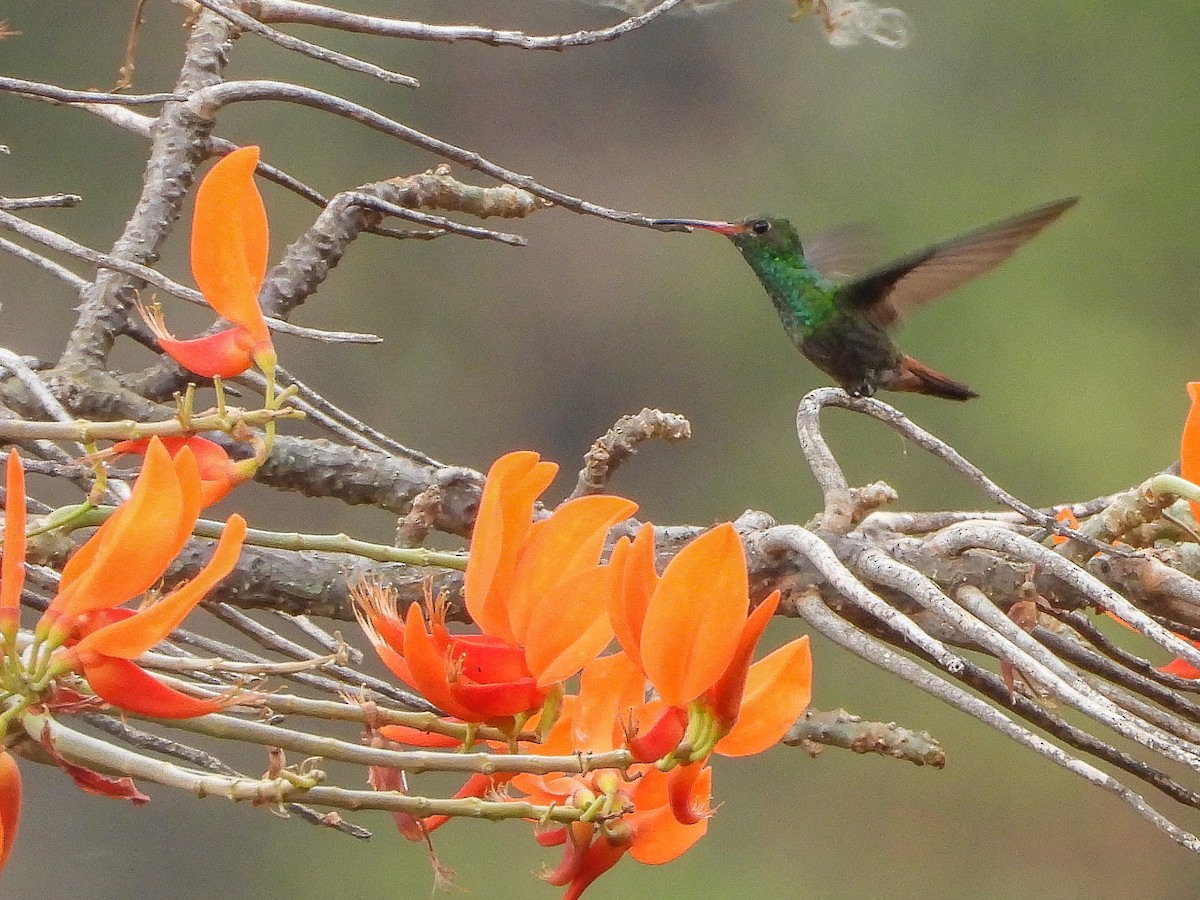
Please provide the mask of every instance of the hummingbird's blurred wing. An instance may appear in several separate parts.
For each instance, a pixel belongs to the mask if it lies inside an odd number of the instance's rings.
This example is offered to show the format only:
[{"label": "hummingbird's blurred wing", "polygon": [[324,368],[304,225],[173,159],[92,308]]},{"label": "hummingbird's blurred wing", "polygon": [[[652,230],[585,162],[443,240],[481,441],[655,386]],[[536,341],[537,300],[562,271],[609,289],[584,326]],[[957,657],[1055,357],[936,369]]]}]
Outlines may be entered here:
[{"label": "hummingbird's blurred wing", "polygon": [[933,300],[1002,263],[1024,244],[1075,204],[1079,198],[1070,197],[1047,204],[1015,216],[925,248],[879,268],[845,285],[839,298],[841,302],[865,311],[881,325],[891,325],[914,308]]},{"label": "hummingbird's blurred wing", "polygon": [[861,223],[848,223],[806,237],[803,241],[804,260],[824,276],[832,280],[841,281],[852,279],[877,267],[883,258],[881,233],[877,227]]}]

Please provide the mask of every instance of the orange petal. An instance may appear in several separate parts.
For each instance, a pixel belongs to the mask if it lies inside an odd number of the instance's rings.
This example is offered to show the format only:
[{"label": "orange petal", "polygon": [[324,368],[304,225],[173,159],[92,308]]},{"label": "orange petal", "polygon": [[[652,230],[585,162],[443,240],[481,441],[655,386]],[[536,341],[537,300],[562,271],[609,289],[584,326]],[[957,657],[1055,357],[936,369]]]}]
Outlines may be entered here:
[{"label": "orange petal", "polygon": [[[682,824],[674,816],[668,804],[654,805],[643,808],[643,794],[648,787],[661,780],[663,786],[653,793],[663,793],[665,802],[665,788],[667,775],[649,767],[641,781],[635,797],[636,811],[624,817],[634,827],[634,838],[630,855],[639,862],[650,865],[660,865],[678,858],[706,833],[709,817],[702,818],[694,824]],[[711,794],[711,768],[705,767],[694,785],[694,796]],[[646,787],[642,786],[641,782],[647,782]]]},{"label": "orange petal", "polygon": [[[90,610],[117,606],[149,589],[161,576],[170,562],[183,547],[177,536],[181,533],[185,499],[173,462],[160,441],[152,440],[147,450],[144,464],[129,497],[68,562],[64,569],[59,591],[46,615],[52,620],[56,614],[70,617]],[[183,536],[194,526],[194,515]]]},{"label": "orange petal", "polygon": [[541,688],[545,688],[570,678],[600,653],[612,638],[612,628],[606,614],[606,603],[615,586],[616,573],[610,566],[594,566],[560,583],[547,593],[531,621],[525,651],[526,662]]},{"label": "orange petal", "polygon": [[[1183,429],[1180,454],[1181,476],[1192,483],[1200,484],[1200,382],[1188,382],[1187,389],[1191,404]],[[1200,521],[1200,505],[1194,501],[1189,501],[1194,517]]]},{"label": "orange petal", "polygon": [[517,451],[504,455],[495,461],[489,471],[480,502],[471,542],[470,556],[464,579],[465,603],[473,621],[486,633],[516,642],[508,622],[505,593],[516,558],[529,532],[534,502],[549,485],[557,471],[555,463],[539,462],[538,454],[529,451]]},{"label": "orange petal", "polygon": [[747,618],[741,632],[738,645],[726,671],[706,695],[716,716],[717,722],[724,730],[728,730],[738,718],[748,669],[757,644],[776,609],[780,598],[780,592],[776,590],[757,606]]},{"label": "orange petal", "polygon": [[594,822],[575,821],[567,824],[568,841],[564,842],[564,850],[558,866],[553,870],[542,872],[539,877],[549,884],[556,886],[566,886],[577,876],[583,864],[587,851],[591,846],[596,826]]},{"label": "orange petal", "polygon": [[600,829],[600,834],[595,837],[585,851],[578,869],[564,893],[562,900],[577,900],[587,888],[601,875],[614,866],[631,847],[633,836],[632,828],[620,820],[606,823]]},{"label": "orange petal", "polygon": [[96,694],[110,704],[138,715],[172,719],[190,718],[220,711],[225,704],[217,700],[191,697],[169,687],[151,676],[131,661],[88,653],[77,656],[83,674]]},{"label": "orange petal", "polygon": [[[639,667],[641,666],[641,635],[647,608],[659,580],[655,567],[655,545],[653,524],[645,523],[639,530],[629,549],[619,587],[610,597],[608,610],[617,640]],[[617,564],[616,548],[610,564]]]},{"label": "orange petal", "polygon": [[205,378],[233,378],[243,373],[253,365],[253,353],[260,346],[248,330],[238,325],[201,337],[183,341],[163,334],[156,336],[161,350],[190,372]]},{"label": "orange petal", "polygon": [[682,549],[665,569],[646,612],[641,641],[642,663],[648,678],[668,705],[684,706],[711,687],[724,674],[737,648],[748,608],[748,580],[744,554],[737,531],[727,522],[701,535]]},{"label": "orange petal", "polygon": [[707,817],[709,813],[710,790],[708,781],[701,785],[701,779],[706,767],[703,760],[686,765],[675,766],[668,773],[668,795],[671,811],[676,820],[685,825],[693,825]]},{"label": "orange petal", "polygon": [[1161,673],[1187,679],[1193,679],[1200,678],[1200,670],[1191,664],[1181,658],[1176,658],[1169,663],[1156,669]]},{"label": "orange petal", "polygon": [[16,837],[19,822],[22,792],[21,778],[16,762],[8,752],[0,751],[0,874],[2,874]]},{"label": "orange petal", "polygon": [[390,671],[408,685],[414,687],[412,674],[403,656],[404,638],[404,626],[393,609],[390,617],[382,615],[377,611],[360,609],[355,609],[359,622],[378,655]]},{"label": "orange petal", "polygon": [[419,604],[413,603],[408,607],[404,631],[404,659],[412,679],[411,685],[432,703],[447,714],[465,721],[479,721],[472,710],[461,705],[452,694],[447,680],[446,669],[447,661],[429,633]]},{"label": "orange petal", "polygon": [[18,453],[15,448],[9,451],[7,462],[4,540],[2,558],[0,562],[0,627],[15,634],[19,617],[20,598],[25,578],[24,562],[26,550],[26,525],[25,484],[24,473]]},{"label": "orange petal", "polygon": [[399,744],[415,747],[445,749],[461,747],[463,741],[453,737],[434,732],[426,732],[411,726],[397,725],[385,725],[378,729],[379,733],[388,740]]},{"label": "orange petal", "polygon": [[563,504],[548,518],[532,526],[526,543],[515,565],[511,590],[507,604],[509,623],[517,643],[526,644],[530,624],[538,607],[546,602],[554,585],[598,563],[609,529],[615,524],[629,517],[637,508],[636,503],[611,495],[583,496]]},{"label": "orange petal", "polygon": [[[222,446],[208,439],[194,435],[188,438],[174,437],[159,438],[174,459],[185,446],[193,453],[200,478],[200,495],[201,507],[206,507],[223,498],[234,487],[246,480],[248,476],[237,470]],[[116,455],[144,453],[149,445],[150,438],[117,442],[110,449]]]},{"label": "orange petal", "polygon": [[199,601],[232,570],[238,559],[247,529],[245,519],[236,514],[229,519],[211,558],[197,576],[169,595],[136,614],[100,628],[83,638],[76,647],[78,652],[89,651],[103,655],[128,659],[136,658],[163,639],[178,626]]},{"label": "orange petal", "polygon": [[746,682],[739,718],[734,726],[716,745],[716,752],[729,757],[747,756],[762,752],[778,742],[809,705],[812,691],[812,660],[808,637],[804,636],[778,649],[750,667]]},{"label": "orange petal", "polygon": [[628,739],[628,748],[636,762],[651,763],[664,757],[678,747],[685,734],[688,721],[687,711],[678,707],[667,706],[659,701],[659,710],[656,716],[649,720],[649,724],[640,728],[636,735]]},{"label": "orange petal", "polygon": [[[461,799],[469,797],[484,797],[490,794],[495,794],[506,783],[512,778],[512,773],[498,773],[494,775],[484,775],[480,773],[472,773],[462,787],[453,795],[453,799]],[[426,816],[421,822],[427,834],[443,826],[452,817],[444,815]]]},{"label": "orange petal", "polygon": [[587,663],[582,670],[578,699],[571,717],[571,747],[567,752],[581,751],[606,752],[620,747],[623,742],[623,733],[619,721],[625,711],[642,703],[645,691],[645,679],[639,668],[622,651],[609,656],[596,658]]},{"label": "orange petal", "polygon": [[470,711],[467,721],[482,722],[511,717],[541,708],[547,692],[539,689],[532,678],[527,677],[513,681],[492,683],[476,683],[463,680],[450,681],[449,690],[457,702]]},{"label": "orange petal", "polygon": [[110,776],[67,760],[58,750],[52,739],[48,729],[43,729],[39,742],[41,747],[57,767],[69,777],[77,788],[88,794],[119,800],[127,800],[137,807],[143,805],[151,799],[139,790],[130,776]]},{"label": "orange petal", "polygon": [[268,238],[266,212],[252,176],[259,159],[259,148],[251,146],[234,151],[216,163],[202,180],[196,193],[191,242],[191,263],[193,276],[209,304],[220,316],[246,329],[256,342],[267,340],[268,332],[257,298],[266,269]]}]

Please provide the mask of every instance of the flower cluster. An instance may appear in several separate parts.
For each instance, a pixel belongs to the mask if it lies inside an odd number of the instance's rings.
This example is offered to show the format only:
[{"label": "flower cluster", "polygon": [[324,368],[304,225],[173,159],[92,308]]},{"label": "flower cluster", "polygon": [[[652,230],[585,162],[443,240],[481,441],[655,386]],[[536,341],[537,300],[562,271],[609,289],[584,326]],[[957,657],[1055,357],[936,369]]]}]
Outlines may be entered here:
[{"label": "flower cluster", "polygon": [[[112,779],[69,762],[57,752],[44,726],[46,714],[105,703],[134,714],[159,718],[191,718],[220,710],[228,700],[196,698],[175,690],[144,671],[134,660],[172,631],[236,563],[247,529],[242,516],[231,515],[209,562],[191,581],[162,597],[151,590],[187,542],[202,508],[223,498],[234,486],[251,479],[270,449],[274,421],[268,420],[266,442],[241,428],[254,447],[254,457],[234,462],[218,444],[197,435],[125,440],[94,456],[95,461],[124,454],[142,454],[146,459],[129,496],[65,564],[57,592],[37,624],[30,642],[20,636],[20,600],[25,581],[26,521],[24,473],[15,449],[8,454],[4,541],[0,571],[0,871],[13,844],[20,810],[21,782],[11,750],[33,741],[86,791],[140,802],[145,799],[127,779]],[[266,269],[268,242],[266,213],[252,177],[259,157],[257,146],[234,151],[214,165],[197,189],[191,245],[192,272],[208,304],[232,325],[205,337],[181,342],[167,332],[160,309],[140,309],[165,352],[193,373],[210,378],[236,376],[255,364],[268,376],[267,409],[277,409],[285,399],[272,389],[277,357],[257,297]],[[148,599],[139,609],[126,605],[142,595]]]},{"label": "flower cluster", "polygon": [[[42,615],[27,646],[18,641],[20,599],[25,580],[26,516],[24,473],[15,449],[7,457],[4,545],[0,565],[0,737],[4,747],[27,740],[38,742],[87,790],[128,797],[127,788],[67,762],[57,755],[45,735],[27,726],[23,715],[106,703],[135,714],[160,718],[189,718],[217,711],[225,705],[221,700],[196,698],[174,690],[142,669],[134,660],[165,637],[235,565],[247,529],[244,519],[231,515],[210,560],[192,580],[166,595],[147,594],[187,542],[202,507],[203,484],[197,462],[189,446],[181,445],[173,457],[156,437],[145,446],[145,463],[127,501],[118,507],[66,563],[57,592]],[[20,777],[11,754],[0,750],[0,869],[11,847],[20,809]],[[144,594],[148,599],[139,609],[125,605]],[[83,686],[77,676],[82,676],[94,696],[81,693]]]},{"label": "flower cluster", "polygon": [[[403,618],[386,592],[364,588],[357,594],[360,622],[386,666],[458,721],[501,727],[519,752],[554,756],[627,750],[633,765],[578,774],[474,776],[458,794],[481,796],[503,785],[537,803],[577,809],[580,820],[560,827],[535,829],[539,844],[565,846],[559,866],[543,876],[572,899],[627,853],[639,862],[658,864],[678,857],[706,832],[710,810],[711,754],[744,757],[774,745],[809,704],[812,666],[807,638],[799,638],[752,664],[755,648],[779,601],[778,591],[750,611],[745,556],[736,531],[728,522],[705,532],[681,550],[659,575],[656,569],[653,526],[644,525],[633,539],[620,538],[606,562],[600,560],[608,529],[633,514],[636,504],[615,496],[591,496],[568,501],[540,521],[532,521],[535,503],[558,468],[529,452],[515,452],[498,459],[489,472],[480,505],[465,578],[465,604],[480,634],[455,634],[447,627],[444,603],[412,604]],[[392,742],[445,747],[455,741],[400,726],[383,726],[378,732]],[[445,820],[432,818],[404,830],[407,837],[425,835]]]}]

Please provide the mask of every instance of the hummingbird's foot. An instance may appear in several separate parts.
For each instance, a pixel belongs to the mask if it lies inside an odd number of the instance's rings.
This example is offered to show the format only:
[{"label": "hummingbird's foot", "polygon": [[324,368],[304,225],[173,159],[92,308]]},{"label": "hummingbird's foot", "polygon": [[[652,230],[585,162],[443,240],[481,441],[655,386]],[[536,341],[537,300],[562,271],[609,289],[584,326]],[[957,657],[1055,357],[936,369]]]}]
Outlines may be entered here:
[{"label": "hummingbird's foot", "polygon": [[849,394],[856,399],[867,398],[873,397],[876,392],[877,386],[874,382],[868,379],[867,378],[855,385],[851,386],[847,388]]}]

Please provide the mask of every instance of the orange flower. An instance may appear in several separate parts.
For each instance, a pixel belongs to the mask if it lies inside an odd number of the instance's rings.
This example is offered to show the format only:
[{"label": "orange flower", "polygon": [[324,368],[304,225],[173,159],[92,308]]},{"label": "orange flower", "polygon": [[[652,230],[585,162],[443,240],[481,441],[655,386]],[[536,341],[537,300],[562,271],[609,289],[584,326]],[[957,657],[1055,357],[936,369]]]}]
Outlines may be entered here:
[{"label": "orange flower", "polygon": [[[772,593],[748,616],[748,578],[744,554],[736,530],[728,522],[709,530],[684,547],[658,577],[653,566],[653,528],[646,524],[630,545],[623,539],[614,550],[612,566],[622,568],[621,590],[611,596],[609,610],[617,638],[630,658],[637,662],[665,705],[686,712],[693,739],[688,759],[697,762],[714,749],[732,756],[758,753],[776,743],[804,710],[811,699],[811,659],[807,636],[791,642],[755,665],[750,665],[754,650],[779,601],[779,591]],[[653,735],[660,726],[678,730],[669,713],[657,710],[650,730],[638,737]],[[663,749],[660,741],[648,741],[653,750],[641,747],[635,738],[630,744],[641,760]]]},{"label": "orange flower", "polygon": [[[1055,516],[1055,520],[1060,523],[1064,523],[1076,531],[1079,527],[1079,521],[1069,507],[1062,507]],[[1051,542],[1053,546],[1058,546],[1064,543],[1069,539],[1065,535],[1051,535]]]},{"label": "orange flower", "polygon": [[[201,486],[197,465],[189,448],[183,447],[173,461],[160,440],[152,438],[146,450],[146,461],[129,497],[67,563],[56,594],[37,626],[35,638],[54,650],[48,665],[52,677],[76,670],[85,676],[94,691],[109,703],[139,714],[171,718],[187,718],[215,711],[225,705],[221,701],[196,699],[166,687],[132,662],[176,627],[213,586],[234,567],[246,529],[245,520],[232,515],[211,559],[196,577],[177,590],[137,611],[121,605],[150,589],[185,544],[199,514]],[[8,596],[10,559],[21,559],[6,545],[1,595]],[[9,507],[25,501],[20,485],[9,480]]]},{"label": "orange flower", "polygon": [[[1200,382],[1188,382],[1187,389],[1191,403],[1182,434],[1180,455],[1181,477],[1195,484],[1200,484]],[[1189,501],[1194,517],[1200,522],[1200,505],[1194,501]]]},{"label": "orange flower", "polygon": [[2,873],[16,837],[19,820],[22,790],[20,775],[15,760],[8,752],[0,750],[0,873]]},{"label": "orange flower", "polygon": [[[654,865],[669,862],[686,851],[706,832],[711,790],[711,769],[701,763],[686,768],[691,769],[684,816],[675,808],[670,783],[674,775],[645,764],[631,766],[626,773],[606,769],[582,775],[513,776],[512,785],[534,803],[587,809],[603,820],[601,824],[579,822],[535,831],[535,837],[542,846],[565,846],[559,866],[542,876],[551,884],[568,887],[563,900],[573,900],[602,873],[613,866],[627,852],[640,862]],[[645,676],[624,652],[592,660],[582,671],[579,694],[566,697],[561,715],[543,744],[523,748],[524,752],[561,755],[578,752],[603,753],[620,747],[623,741],[622,718],[645,699]]]},{"label": "orange flower", "polygon": [[384,662],[399,677],[448,714],[467,722],[498,722],[540,708],[550,690],[578,672],[605,647],[613,635],[605,610],[618,571],[598,563],[608,529],[634,512],[636,504],[616,496],[591,496],[569,501],[544,520],[532,523],[533,506],[558,469],[530,452],[514,452],[498,459],[490,470],[480,502],[465,578],[466,607],[483,634],[451,634],[446,624],[443,604],[432,604],[427,616],[415,603],[402,619],[392,598],[380,592],[364,591],[357,605],[361,624]]},{"label": "orange flower", "polygon": [[[252,479],[259,466],[259,461],[255,459],[246,459],[234,462],[219,444],[199,436],[184,437],[166,437],[158,438],[174,459],[183,447],[189,448],[196,462],[201,482],[200,503],[202,508],[213,504],[224,498],[234,487]],[[109,455],[144,454],[149,446],[150,438],[118,442],[108,451]]]},{"label": "orange flower", "polygon": [[26,548],[26,520],[24,471],[15,448],[8,455],[6,466],[7,499],[5,506],[5,523],[3,557],[0,561],[0,637],[4,639],[5,652],[14,653],[16,635],[19,628],[20,599],[25,580],[24,563]]},{"label": "orange flower", "polygon": [[234,377],[255,364],[270,376],[276,366],[276,356],[267,325],[256,299],[266,272],[268,248],[268,225],[263,201],[252,179],[259,157],[259,147],[250,146],[237,149],[216,163],[200,183],[196,195],[191,242],[192,275],[209,305],[233,327],[193,340],[176,340],[167,329],[160,313],[141,311],[164,351],[184,367],[203,377]]}]

